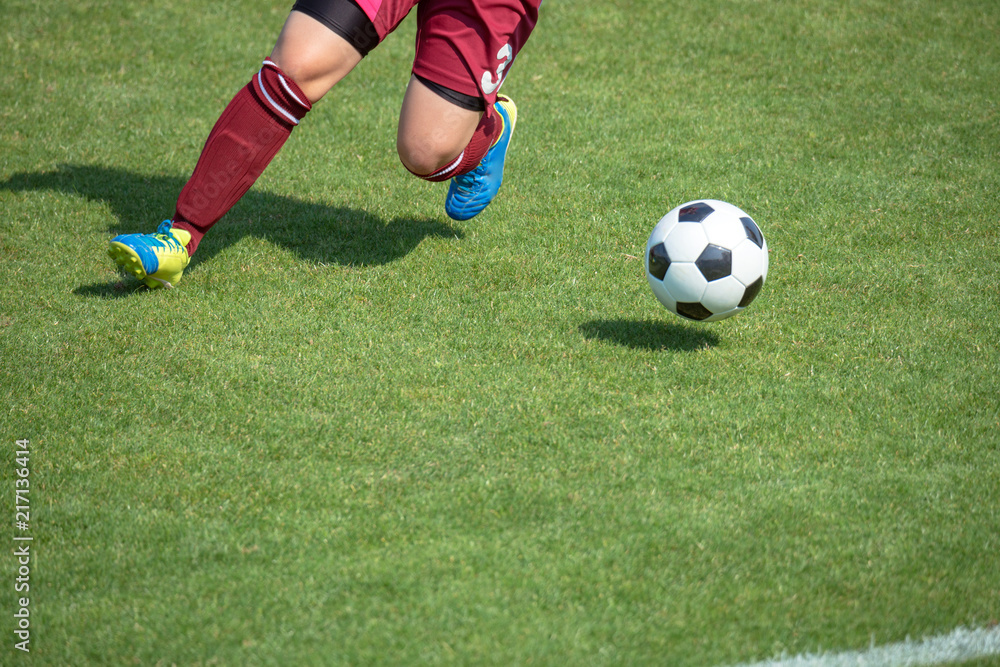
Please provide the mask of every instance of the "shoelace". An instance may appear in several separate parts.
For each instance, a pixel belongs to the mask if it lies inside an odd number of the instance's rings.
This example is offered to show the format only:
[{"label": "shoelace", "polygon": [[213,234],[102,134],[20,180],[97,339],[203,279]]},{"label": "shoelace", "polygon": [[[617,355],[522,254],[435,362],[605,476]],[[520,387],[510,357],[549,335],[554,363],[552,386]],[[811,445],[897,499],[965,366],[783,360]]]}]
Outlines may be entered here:
[{"label": "shoelace", "polygon": [[478,190],[479,183],[485,176],[486,166],[481,164],[473,170],[456,178],[456,185],[458,190],[464,193],[471,194]]},{"label": "shoelace", "polygon": [[162,242],[166,244],[169,249],[176,251],[182,250],[183,246],[177,238],[173,235],[172,226],[169,221],[165,221],[159,225],[156,233],[153,236]]}]

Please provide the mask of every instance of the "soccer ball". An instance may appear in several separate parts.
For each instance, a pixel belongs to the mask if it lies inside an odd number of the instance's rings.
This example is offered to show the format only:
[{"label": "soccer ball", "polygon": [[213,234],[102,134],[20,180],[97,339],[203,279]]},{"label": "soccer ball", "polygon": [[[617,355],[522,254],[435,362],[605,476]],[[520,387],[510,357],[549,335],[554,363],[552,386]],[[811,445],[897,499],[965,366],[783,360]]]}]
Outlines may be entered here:
[{"label": "soccer ball", "polygon": [[645,262],[647,279],[657,299],[670,311],[682,317],[697,321],[716,321],[730,317],[745,309],[758,294],[766,279],[768,268],[768,248],[760,229],[747,213],[732,204],[715,200],[697,200],[680,205],[665,215],[654,228],[647,242]]}]

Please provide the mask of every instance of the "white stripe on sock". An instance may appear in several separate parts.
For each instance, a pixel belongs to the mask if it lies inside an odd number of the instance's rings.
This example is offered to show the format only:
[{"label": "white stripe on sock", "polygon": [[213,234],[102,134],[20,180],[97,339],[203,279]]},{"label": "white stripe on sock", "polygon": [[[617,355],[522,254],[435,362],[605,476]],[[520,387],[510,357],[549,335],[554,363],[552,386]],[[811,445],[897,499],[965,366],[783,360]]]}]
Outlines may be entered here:
[{"label": "white stripe on sock", "polygon": [[298,119],[288,111],[281,106],[274,100],[270,96],[267,91],[262,78],[262,70],[258,72],[258,80],[259,86],[264,96],[273,109],[285,117],[290,122],[294,125],[298,125],[299,123]]},{"label": "white stripe on sock", "polygon": [[438,177],[446,176],[456,169],[457,169],[461,162],[464,156],[464,149],[453,163],[442,169],[434,173],[433,176]]},{"label": "white stripe on sock", "polygon": [[304,108],[309,108],[310,106],[308,102],[303,102],[292,90],[288,84],[286,79],[283,75],[279,74],[279,80],[283,88],[289,96],[293,98],[298,104]]}]

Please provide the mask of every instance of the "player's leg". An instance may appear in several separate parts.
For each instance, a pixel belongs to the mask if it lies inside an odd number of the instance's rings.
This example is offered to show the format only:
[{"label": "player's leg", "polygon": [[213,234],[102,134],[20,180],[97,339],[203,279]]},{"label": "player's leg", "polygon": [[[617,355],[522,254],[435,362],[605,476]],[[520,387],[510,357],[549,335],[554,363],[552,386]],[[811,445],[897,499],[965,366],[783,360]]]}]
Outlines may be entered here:
[{"label": "player's leg", "polygon": [[469,219],[485,209],[498,192],[502,181],[504,161],[517,112],[508,99],[502,97],[491,114],[475,109],[475,102],[481,108],[485,105],[481,99],[472,98],[470,103],[460,100],[456,102],[456,92],[442,89],[432,82],[413,76],[407,89],[401,113],[397,141],[397,146],[402,163],[413,173],[429,181],[451,180],[446,205],[447,214],[457,220]]},{"label": "player's leg", "polygon": [[[308,1],[298,3],[287,19],[271,54],[251,80],[229,103],[210,133],[192,175],[180,193],[173,220],[162,223],[155,234],[128,234],[113,238],[108,253],[121,266],[151,287],[172,286],[177,282],[204,234],[245,194],[284,144],[291,132],[319,99],[356,66],[363,56],[356,39],[350,41],[307,10],[312,7],[327,8],[331,5],[354,5],[350,3]],[[368,21],[362,12],[358,20]],[[298,10],[300,4],[308,11]]]},{"label": "player's leg", "polygon": [[445,208],[451,218],[465,220],[477,215],[494,199],[501,185],[506,154],[517,116],[513,101],[497,92],[513,60],[530,34],[537,20],[538,0],[424,0],[419,4],[417,47],[412,78],[403,106],[397,143],[402,161],[411,171],[429,180],[451,180]]},{"label": "player's leg", "polygon": [[177,204],[174,227],[189,231],[193,238],[187,245],[190,252],[194,252],[203,235],[238,201],[259,177],[312,106],[360,62],[362,56],[348,41],[315,18],[301,11],[291,11],[270,56],[244,89],[240,91],[224,112],[210,134],[193,174],[181,192]]}]

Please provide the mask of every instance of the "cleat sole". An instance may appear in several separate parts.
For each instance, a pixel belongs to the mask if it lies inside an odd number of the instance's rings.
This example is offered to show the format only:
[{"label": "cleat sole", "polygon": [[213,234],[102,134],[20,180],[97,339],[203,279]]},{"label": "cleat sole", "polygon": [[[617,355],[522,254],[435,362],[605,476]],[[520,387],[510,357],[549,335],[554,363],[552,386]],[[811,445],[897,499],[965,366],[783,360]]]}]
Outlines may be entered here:
[{"label": "cleat sole", "polygon": [[144,269],[141,261],[137,254],[125,245],[118,243],[112,243],[108,251],[109,255],[118,266],[135,277],[140,280],[144,280],[147,274]]}]

